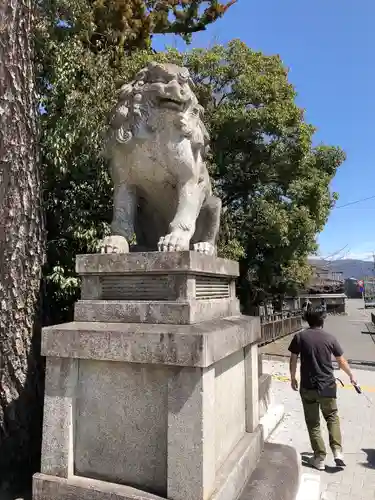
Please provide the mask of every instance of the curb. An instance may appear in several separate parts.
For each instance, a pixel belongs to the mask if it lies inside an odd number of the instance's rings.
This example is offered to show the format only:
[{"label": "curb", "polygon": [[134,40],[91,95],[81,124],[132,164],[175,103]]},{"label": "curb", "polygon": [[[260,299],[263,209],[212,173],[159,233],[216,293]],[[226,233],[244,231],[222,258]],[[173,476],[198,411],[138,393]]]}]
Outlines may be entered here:
[{"label": "curb", "polygon": [[319,475],[315,474],[303,473],[301,477],[300,486],[295,500],[319,500],[321,497],[321,493],[320,482],[321,480]]},{"label": "curb", "polygon": [[262,427],[263,440],[266,441],[270,438],[271,435],[282,421],[285,415],[284,407],[281,403],[277,405],[271,405],[267,410],[266,414],[262,417],[260,419],[259,423]]}]

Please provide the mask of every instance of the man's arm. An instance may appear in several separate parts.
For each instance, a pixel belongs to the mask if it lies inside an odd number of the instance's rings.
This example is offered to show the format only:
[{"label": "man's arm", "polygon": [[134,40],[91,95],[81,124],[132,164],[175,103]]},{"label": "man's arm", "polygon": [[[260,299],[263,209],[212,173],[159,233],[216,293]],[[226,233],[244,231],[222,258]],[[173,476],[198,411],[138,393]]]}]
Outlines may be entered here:
[{"label": "man's arm", "polygon": [[298,333],[293,337],[288,349],[291,354],[289,366],[290,370],[291,386],[293,390],[298,391],[298,382],[296,378],[297,362],[300,351],[300,337]]},{"label": "man's arm", "polygon": [[298,382],[296,378],[296,374],[297,366],[298,355],[293,353],[291,353],[291,355],[289,364],[291,383],[292,389],[296,391],[298,390]]},{"label": "man's arm", "polygon": [[339,343],[335,338],[332,347],[332,352],[335,357],[339,367],[341,369],[347,374],[350,379],[350,381],[352,384],[356,383],[349,365],[347,361],[344,357],[343,354],[343,350]]},{"label": "man's arm", "polygon": [[336,360],[340,369],[341,369],[347,374],[350,379],[351,384],[355,383],[355,379],[354,378],[351,370],[349,365],[347,361],[344,357],[343,355],[336,357]]}]

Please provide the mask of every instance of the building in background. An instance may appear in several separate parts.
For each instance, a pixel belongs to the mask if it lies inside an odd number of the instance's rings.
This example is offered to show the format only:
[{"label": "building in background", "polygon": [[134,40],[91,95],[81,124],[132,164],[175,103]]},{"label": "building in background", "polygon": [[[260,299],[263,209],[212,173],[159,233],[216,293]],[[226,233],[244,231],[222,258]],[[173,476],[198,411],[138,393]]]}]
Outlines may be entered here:
[{"label": "building in background", "polygon": [[358,285],[358,280],[355,278],[347,278],[344,283],[344,291],[348,298],[354,299],[358,299],[362,298],[362,293]]},{"label": "building in background", "polygon": [[[312,264],[312,275],[305,287],[298,295],[298,307],[300,308],[305,300],[309,299],[313,307],[321,307],[324,302],[327,313],[344,314],[346,310],[346,301],[347,297],[345,293],[345,283],[342,272],[338,271],[331,272],[329,266]],[[295,297],[287,297],[287,302],[290,304],[295,301]]]}]

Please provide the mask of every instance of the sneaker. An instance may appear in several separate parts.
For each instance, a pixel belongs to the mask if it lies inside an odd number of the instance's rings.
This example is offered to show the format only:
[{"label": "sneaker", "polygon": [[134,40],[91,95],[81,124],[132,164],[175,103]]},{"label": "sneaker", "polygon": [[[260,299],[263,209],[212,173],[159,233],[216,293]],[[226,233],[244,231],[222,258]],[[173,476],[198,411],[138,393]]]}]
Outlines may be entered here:
[{"label": "sneaker", "polygon": [[344,460],[344,456],[342,452],[338,450],[333,450],[334,461],[335,461],[336,466],[341,467],[345,467],[346,465]]},{"label": "sneaker", "polygon": [[309,465],[320,471],[324,471],[325,469],[325,461],[323,458],[317,457],[310,457],[308,461]]}]

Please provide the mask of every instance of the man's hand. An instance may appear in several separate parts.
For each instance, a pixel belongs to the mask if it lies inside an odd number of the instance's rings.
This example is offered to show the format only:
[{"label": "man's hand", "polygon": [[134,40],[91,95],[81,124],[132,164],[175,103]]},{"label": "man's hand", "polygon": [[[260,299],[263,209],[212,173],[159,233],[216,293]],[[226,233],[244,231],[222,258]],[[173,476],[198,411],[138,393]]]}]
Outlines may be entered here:
[{"label": "man's hand", "polygon": [[350,383],[354,385],[356,384],[356,380],[355,380],[350,368],[350,367],[347,361],[344,357],[345,356],[340,356],[335,358],[339,366],[339,368],[343,370],[348,376],[350,380]]},{"label": "man's hand", "polygon": [[297,365],[298,355],[294,353],[291,353],[290,362],[289,364],[290,370],[291,386],[294,391],[298,391],[298,383],[296,377],[296,373]]}]

